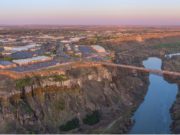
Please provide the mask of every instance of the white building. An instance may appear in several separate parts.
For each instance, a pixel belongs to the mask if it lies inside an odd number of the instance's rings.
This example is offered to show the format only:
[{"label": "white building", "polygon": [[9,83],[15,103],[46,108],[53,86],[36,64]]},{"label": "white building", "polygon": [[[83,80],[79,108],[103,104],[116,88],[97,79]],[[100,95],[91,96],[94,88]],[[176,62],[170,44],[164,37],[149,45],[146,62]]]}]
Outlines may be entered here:
[{"label": "white building", "polygon": [[102,46],[98,45],[93,45],[91,46],[96,52],[101,53],[105,53],[106,51]]},{"label": "white building", "polygon": [[67,44],[72,42],[69,40],[62,40],[61,43]]},{"label": "white building", "polygon": [[0,39],[0,42],[4,43],[8,43],[8,41],[3,39]]},{"label": "white building", "polygon": [[77,42],[82,38],[76,37],[72,38],[70,38],[70,41],[73,42]]},{"label": "white building", "polygon": [[5,52],[6,51],[17,52],[21,51],[25,51],[38,47],[42,45],[36,44],[31,44],[29,45],[23,46],[13,47],[9,46],[11,47],[4,47]]},{"label": "white building", "polygon": [[13,62],[21,66],[24,65],[32,64],[42,62],[48,61],[52,60],[52,57],[42,56],[38,56],[36,57],[35,57],[24,59],[13,60]]}]

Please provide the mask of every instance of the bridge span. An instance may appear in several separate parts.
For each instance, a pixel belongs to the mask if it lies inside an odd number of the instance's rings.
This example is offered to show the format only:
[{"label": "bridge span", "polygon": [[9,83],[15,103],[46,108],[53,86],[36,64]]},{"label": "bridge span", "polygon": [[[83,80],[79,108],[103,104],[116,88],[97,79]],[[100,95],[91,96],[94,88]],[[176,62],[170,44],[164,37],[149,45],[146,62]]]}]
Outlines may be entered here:
[{"label": "bridge span", "polygon": [[178,72],[163,70],[149,69],[142,67],[140,67],[129,65],[118,64],[106,62],[98,62],[101,64],[105,66],[108,66],[122,68],[131,70],[142,71],[140,72],[145,72],[153,74],[161,75],[165,75],[177,77],[180,77],[180,72]]}]

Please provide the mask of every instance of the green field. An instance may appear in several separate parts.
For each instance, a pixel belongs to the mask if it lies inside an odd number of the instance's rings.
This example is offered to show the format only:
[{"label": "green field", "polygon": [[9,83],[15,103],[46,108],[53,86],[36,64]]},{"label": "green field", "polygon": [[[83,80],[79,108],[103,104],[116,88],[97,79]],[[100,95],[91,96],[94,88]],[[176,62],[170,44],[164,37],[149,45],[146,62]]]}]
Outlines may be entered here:
[{"label": "green field", "polygon": [[178,43],[174,43],[170,44],[172,43],[168,43],[160,44],[155,46],[156,49],[167,48],[176,48],[180,47],[180,42],[176,42]]}]

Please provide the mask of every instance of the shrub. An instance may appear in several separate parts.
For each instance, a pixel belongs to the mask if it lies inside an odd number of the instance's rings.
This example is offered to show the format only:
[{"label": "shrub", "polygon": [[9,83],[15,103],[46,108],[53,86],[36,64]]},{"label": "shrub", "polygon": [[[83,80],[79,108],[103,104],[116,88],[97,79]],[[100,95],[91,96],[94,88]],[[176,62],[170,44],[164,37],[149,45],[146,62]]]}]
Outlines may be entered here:
[{"label": "shrub", "polygon": [[54,81],[60,82],[58,81],[64,81],[68,79],[67,76],[63,75],[53,75],[52,77]]},{"label": "shrub", "polygon": [[99,111],[95,111],[93,112],[92,113],[92,114],[85,115],[87,116],[83,119],[83,123],[88,125],[92,125],[97,124],[100,120],[100,115]]},{"label": "shrub", "polygon": [[21,89],[25,87],[25,86],[32,85],[32,79],[29,77],[25,77],[25,78],[17,80],[16,81],[16,87],[19,89]]},{"label": "shrub", "polygon": [[14,59],[11,57],[5,57],[3,58],[2,59],[2,60],[7,61],[12,61]]},{"label": "shrub", "polygon": [[60,130],[63,131],[69,131],[73,129],[78,128],[80,126],[79,123],[79,119],[77,118],[72,119],[71,121],[69,121],[64,125],[60,126]]},{"label": "shrub", "polygon": [[60,110],[64,110],[65,108],[65,101],[63,99],[58,102],[57,103],[56,105],[55,103],[55,107]]},{"label": "shrub", "polygon": [[25,103],[24,101],[20,101],[19,104],[19,105],[23,112],[24,111],[26,113],[31,114],[33,111],[29,104]]}]

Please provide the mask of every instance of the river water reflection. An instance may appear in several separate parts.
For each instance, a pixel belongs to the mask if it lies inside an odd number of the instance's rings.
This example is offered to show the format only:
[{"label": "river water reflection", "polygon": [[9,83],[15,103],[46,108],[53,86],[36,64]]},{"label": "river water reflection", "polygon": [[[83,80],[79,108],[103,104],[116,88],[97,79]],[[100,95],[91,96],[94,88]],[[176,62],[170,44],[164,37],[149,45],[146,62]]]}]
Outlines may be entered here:
[{"label": "river water reflection", "polygon": [[[146,133],[150,134],[157,133],[155,134],[162,133],[171,133],[170,128],[172,121],[170,114],[170,109],[175,101],[178,90],[178,88],[176,84],[171,84],[164,80],[165,79],[161,76],[150,74],[149,78],[150,82],[147,93],[143,102],[139,107],[132,118],[136,121],[130,132],[132,134],[146,134]],[[146,68],[155,69],[161,70],[162,63],[161,59],[153,57],[151,57],[144,61],[143,60],[143,64]]]}]

